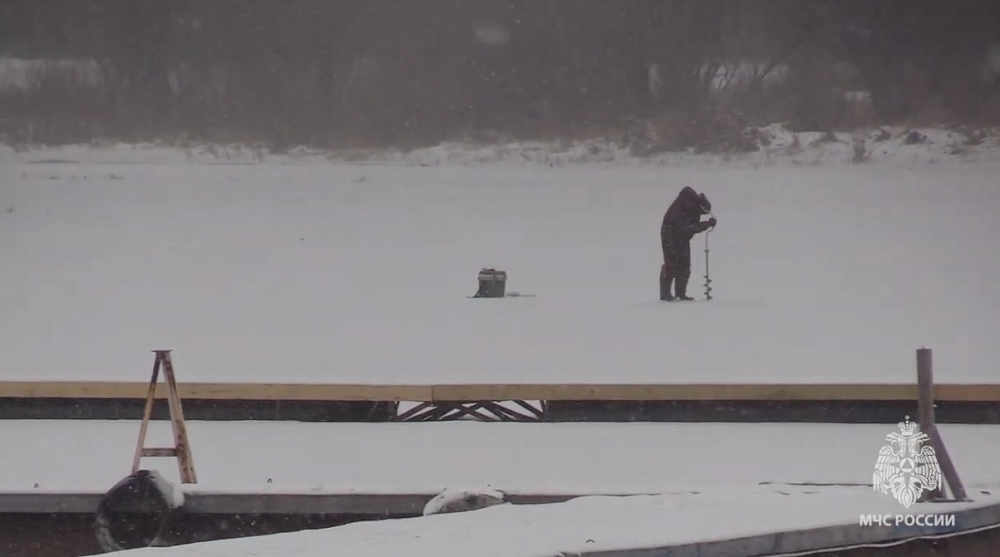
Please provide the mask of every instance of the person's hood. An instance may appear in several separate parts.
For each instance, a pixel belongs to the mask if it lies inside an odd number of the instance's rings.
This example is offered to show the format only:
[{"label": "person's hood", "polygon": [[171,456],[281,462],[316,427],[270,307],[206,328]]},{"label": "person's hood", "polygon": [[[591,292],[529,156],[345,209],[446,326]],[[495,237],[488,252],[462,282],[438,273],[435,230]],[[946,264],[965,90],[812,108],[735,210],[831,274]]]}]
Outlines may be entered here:
[{"label": "person's hood", "polygon": [[678,198],[685,207],[692,207],[696,206],[700,203],[698,193],[694,189],[689,186],[685,186],[679,193]]},{"label": "person's hood", "polygon": [[704,194],[697,193],[694,189],[689,186],[685,186],[681,191],[678,197],[683,207],[687,209],[698,210],[703,214],[709,214],[711,211],[711,203]]}]

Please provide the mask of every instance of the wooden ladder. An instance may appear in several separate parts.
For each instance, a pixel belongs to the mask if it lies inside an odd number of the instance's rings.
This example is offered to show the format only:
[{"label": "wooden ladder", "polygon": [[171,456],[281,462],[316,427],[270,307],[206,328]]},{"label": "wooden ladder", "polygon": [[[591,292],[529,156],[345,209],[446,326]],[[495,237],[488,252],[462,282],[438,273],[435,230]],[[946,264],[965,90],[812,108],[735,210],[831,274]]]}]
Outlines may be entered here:
[{"label": "wooden ladder", "polygon": [[[171,350],[156,350],[154,364],[145,405],[144,413],[132,466],[132,474],[138,471],[142,457],[173,457],[177,459],[181,481],[185,484],[196,484],[197,480],[180,399],[177,389],[171,357]],[[165,377],[167,399],[174,440],[174,448],[145,448],[145,440],[153,407],[161,366]]]}]

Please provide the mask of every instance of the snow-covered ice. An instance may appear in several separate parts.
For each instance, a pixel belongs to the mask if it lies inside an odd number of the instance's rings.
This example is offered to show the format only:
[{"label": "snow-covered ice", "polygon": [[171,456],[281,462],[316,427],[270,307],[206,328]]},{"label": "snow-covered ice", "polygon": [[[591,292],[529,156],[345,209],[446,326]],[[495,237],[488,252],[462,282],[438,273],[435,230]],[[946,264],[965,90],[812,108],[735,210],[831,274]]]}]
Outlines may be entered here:
[{"label": "snow-covered ice", "polygon": [[[357,423],[220,422],[193,421],[187,424],[199,485],[181,487],[185,490],[297,493],[413,493],[434,496],[447,488],[488,487],[506,494],[653,494],[671,490],[756,487],[761,484],[825,484],[870,485],[879,451],[897,425],[787,424],[546,423],[488,423],[468,422],[363,424]],[[129,473],[139,426],[137,421],[48,421],[0,421],[0,447],[6,448],[0,462],[0,491],[35,489],[104,492]],[[1000,459],[1000,426],[944,425],[940,427],[951,456],[965,484],[971,488],[1000,489],[996,464]],[[145,458],[142,467],[158,470],[166,479],[180,483],[175,459]],[[170,446],[168,422],[151,422],[146,446]]]},{"label": "snow-covered ice", "polygon": [[[996,163],[767,166],[598,164],[549,168],[542,165],[421,166],[330,163],[222,165],[189,164],[165,156],[160,164],[128,163],[128,151],[110,149],[122,164],[28,163],[80,155],[64,150],[4,154],[0,172],[0,353],[5,355],[0,380],[146,380],[154,349],[173,348],[179,381],[355,382],[366,383],[660,382],[913,382],[915,348],[934,347],[937,379],[942,382],[997,382],[1000,263],[994,240],[1000,236],[1000,190]],[[685,184],[709,195],[720,223],[710,237],[714,301],[683,306],[657,301],[658,229],[663,212]],[[508,289],[539,296],[498,300],[469,300],[480,268],[497,267],[509,273]],[[704,236],[693,241],[692,293],[702,294]]]},{"label": "snow-covered ice", "polygon": [[905,513],[896,501],[863,488],[841,488],[818,493],[814,490],[757,488],[632,497],[584,497],[558,504],[534,505],[500,505],[469,512],[406,519],[356,523],[328,529],[125,552],[122,556],[151,557],[245,557],[260,556],[305,557],[336,555],[347,557],[434,557],[462,555],[489,557],[545,557],[731,539],[791,530],[857,524],[861,515],[951,512],[1000,502],[996,496],[980,496],[976,503],[948,505],[946,512],[937,504],[918,505]]},{"label": "snow-covered ice", "polygon": [[[998,166],[990,162],[951,164],[967,156],[946,154],[947,136],[919,146],[884,140],[871,165],[847,166],[850,142],[835,141],[801,151],[773,127],[774,138],[761,154],[730,162],[671,155],[647,166],[605,150],[594,156],[609,162],[576,166],[594,153],[588,146],[555,153],[542,148],[451,151],[443,147],[363,164],[331,163],[321,152],[276,159],[253,149],[212,153],[153,148],[61,149],[21,153],[0,147],[0,353],[5,355],[0,380],[146,380],[154,349],[172,348],[180,381],[432,383],[913,382],[915,347],[934,347],[937,381],[996,383],[1000,264],[993,243],[1000,236]],[[894,425],[776,424],[341,424],[190,422],[188,427],[200,483],[183,491],[438,493],[447,488],[487,485],[506,494],[659,494],[628,498],[588,497],[557,505],[499,505],[473,512],[352,525],[328,530],[138,551],[181,557],[338,554],[370,557],[466,554],[526,557],[726,538],[791,529],[856,523],[859,514],[900,513],[898,503],[866,486],[879,450]],[[138,422],[0,421],[0,491],[104,491],[129,473]],[[656,300],[660,256],[657,231],[664,209],[685,184],[708,194],[720,223],[711,235],[713,296],[709,304],[667,305]],[[994,500],[986,491],[999,489],[1000,427],[943,425],[941,431],[962,478],[979,504]],[[538,297],[469,301],[482,266],[508,271],[508,289]],[[692,292],[701,293],[702,235],[695,240]],[[177,482],[173,460],[145,459],[142,464]],[[151,425],[149,445],[169,440],[169,425]],[[241,164],[188,164],[213,158]]]}]

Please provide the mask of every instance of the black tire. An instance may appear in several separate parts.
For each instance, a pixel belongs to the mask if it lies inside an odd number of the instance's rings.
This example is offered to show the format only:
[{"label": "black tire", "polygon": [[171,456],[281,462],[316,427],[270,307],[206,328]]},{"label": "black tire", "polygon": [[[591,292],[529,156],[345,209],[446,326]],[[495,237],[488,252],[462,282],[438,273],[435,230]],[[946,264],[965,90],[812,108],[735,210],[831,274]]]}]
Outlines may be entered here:
[{"label": "black tire", "polygon": [[182,510],[172,508],[168,494],[164,492],[149,470],[140,470],[118,482],[102,499],[98,507],[95,520],[96,537],[102,549],[106,552],[110,552],[147,547],[159,547],[173,545],[163,538],[172,520]]}]

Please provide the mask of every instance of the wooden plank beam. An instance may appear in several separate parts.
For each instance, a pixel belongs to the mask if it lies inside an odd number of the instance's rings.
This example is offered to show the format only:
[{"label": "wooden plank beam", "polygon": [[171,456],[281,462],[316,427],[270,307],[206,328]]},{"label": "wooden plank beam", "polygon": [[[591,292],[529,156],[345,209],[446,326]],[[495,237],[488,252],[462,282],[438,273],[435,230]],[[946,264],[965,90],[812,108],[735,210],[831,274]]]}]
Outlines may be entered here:
[{"label": "wooden plank beam", "polygon": [[[608,384],[533,385],[516,384],[503,385],[436,385],[432,387],[435,401],[508,400],[636,400],[790,400],[894,400],[917,401],[917,386],[913,384],[670,384],[648,385]],[[937,385],[937,399],[941,401],[975,401],[1000,402],[1000,385],[951,385]]]},{"label": "wooden plank beam", "polygon": [[[180,383],[178,387],[178,394],[183,399],[238,400],[295,400],[346,401],[431,401],[431,386],[388,385],[239,383]],[[145,399],[148,383],[116,382],[77,382],[65,381],[43,382],[0,382],[0,397],[21,398],[80,398]],[[160,383],[156,390],[156,398],[166,399],[166,387]]]},{"label": "wooden plank beam", "polygon": [[[648,400],[774,400],[801,401],[806,400],[917,401],[917,388],[915,384],[710,384],[473,384],[429,385],[293,384],[262,383],[182,383],[177,386],[181,399],[236,400],[382,401],[400,401],[423,402],[446,401],[460,402],[514,400],[609,400]],[[135,382],[80,382],[64,381],[42,382],[0,381],[0,398],[78,398],[145,399],[148,384]],[[942,384],[935,386],[935,399],[942,402],[1000,402],[1000,384]],[[156,391],[157,398],[165,398],[166,390],[161,384]]]}]

